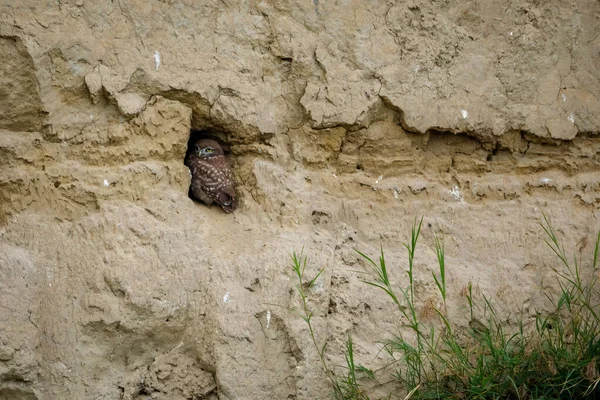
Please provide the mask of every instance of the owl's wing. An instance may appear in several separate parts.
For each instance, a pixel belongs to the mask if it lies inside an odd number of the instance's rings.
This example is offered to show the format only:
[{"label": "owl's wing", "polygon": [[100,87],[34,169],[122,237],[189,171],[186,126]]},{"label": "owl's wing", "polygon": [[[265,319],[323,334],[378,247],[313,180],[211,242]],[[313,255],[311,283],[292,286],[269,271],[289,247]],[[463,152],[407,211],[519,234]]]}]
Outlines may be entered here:
[{"label": "owl's wing", "polygon": [[216,158],[210,163],[200,159],[194,159],[191,163],[193,179],[192,186],[198,185],[204,193],[214,201],[218,203],[226,212],[231,212],[235,210],[236,206],[235,192],[233,184],[231,170],[224,157],[222,158]]},{"label": "owl's wing", "polygon": [[235,210],[237,206],[236,195],[233,182],[232,172],[229,164],[225,162],[223,166],[222,171],[224,175],[224,181],[227,183],[223,185],[219,194],[219,201],[223,209],[227,212],[231,212]]},{"label": "owl's wing", "polygon": [[224,174],[217,167],[195,157],[190,164],[190,167],[192,175],[192,187],[196,187],[206,193],[213,201],[217,201],[217,194],[220,188],[221,183],[224,178]]},{"label": "owl's wing", "polygon": [[218,200],[225,212],[230,212],[234,211],[237,206],[234,189],[230,187],[224,187],[222,191],[218,195]]}]

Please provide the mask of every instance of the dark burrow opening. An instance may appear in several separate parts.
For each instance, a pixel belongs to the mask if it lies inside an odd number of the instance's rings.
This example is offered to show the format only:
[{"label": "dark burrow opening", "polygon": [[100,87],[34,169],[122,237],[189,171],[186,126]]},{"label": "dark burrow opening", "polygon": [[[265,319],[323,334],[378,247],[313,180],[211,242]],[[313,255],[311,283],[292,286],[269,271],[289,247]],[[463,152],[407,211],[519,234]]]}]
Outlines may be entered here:
[{"label": "dark burrow opening", "polygon": [[[227,158],[229,158],[230,146],[223,138],[226,137],[226,133],[210,129],[205,129],[201,130],[190,130],[190,136],[188,140],[186,152],[184,160],[184,164],[189,168],[189,159],[191,154],[194,150],[196,142],[201,139],[211,139],[217,141],[223,149],[225,153]],[[191,186],[188,190],[188,197],[197,203],[202,203],[192,195]]]}]

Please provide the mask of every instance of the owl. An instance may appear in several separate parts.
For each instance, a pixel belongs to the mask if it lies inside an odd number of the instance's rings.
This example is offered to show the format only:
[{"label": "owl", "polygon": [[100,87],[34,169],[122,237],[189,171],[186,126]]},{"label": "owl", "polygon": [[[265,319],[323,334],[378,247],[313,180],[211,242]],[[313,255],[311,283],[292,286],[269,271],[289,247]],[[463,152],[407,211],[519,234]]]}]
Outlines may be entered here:
[{"label": "owl", "polygon": [[222,207],[225,212],[229,213],[234,211],[237,207],[236,198],[235,187],[230,166],[225,156],[222,148],[217,141],[210,139],[200,139],[195,144],[193,151],[189,157],[188,164],[192,176],[191,183],[191,191],[194,197],[210,206],[213,202]]}]

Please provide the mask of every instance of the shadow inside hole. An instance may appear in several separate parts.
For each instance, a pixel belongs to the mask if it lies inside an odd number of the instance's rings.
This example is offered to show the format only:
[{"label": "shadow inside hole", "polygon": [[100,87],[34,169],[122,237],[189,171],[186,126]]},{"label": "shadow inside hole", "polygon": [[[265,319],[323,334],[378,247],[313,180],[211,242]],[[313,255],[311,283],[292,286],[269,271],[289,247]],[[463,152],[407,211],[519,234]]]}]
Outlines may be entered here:
[{"label": "shadow inside hole", "polygon": [[[212,130],[193,130],[190,132],[190,136],[188,140],[186,154],[184,159],[184,163],[189,169],[189,160],[190,156],[194,150],[195,144],[198,140],[203,139],[211,139],[217,141],[223,149],[226,154],[230,152],[230,147],[228,143],[224,142],[221,138],[222,134],[220,135],[216,132]],[[192,195],[191,184],[188,190],[188,197],[197,203],[202,203]]]}]

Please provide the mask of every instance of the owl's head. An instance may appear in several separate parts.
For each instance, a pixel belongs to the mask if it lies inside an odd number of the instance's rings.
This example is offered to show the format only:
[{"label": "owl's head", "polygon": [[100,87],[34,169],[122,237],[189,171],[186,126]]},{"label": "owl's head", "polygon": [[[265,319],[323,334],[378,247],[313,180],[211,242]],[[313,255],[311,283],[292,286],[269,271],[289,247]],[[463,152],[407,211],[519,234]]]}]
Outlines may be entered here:
[{"label": "owl's head", "polygon": [[203,158],[207,158],[219,155],[224,155],[224,152],[220,145],[217,141],[210,139],[201,139],[196,142],[194,151],[197,156]]}]

